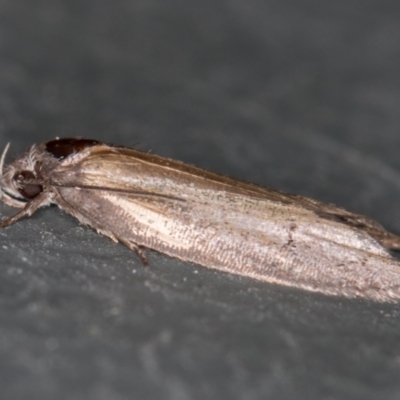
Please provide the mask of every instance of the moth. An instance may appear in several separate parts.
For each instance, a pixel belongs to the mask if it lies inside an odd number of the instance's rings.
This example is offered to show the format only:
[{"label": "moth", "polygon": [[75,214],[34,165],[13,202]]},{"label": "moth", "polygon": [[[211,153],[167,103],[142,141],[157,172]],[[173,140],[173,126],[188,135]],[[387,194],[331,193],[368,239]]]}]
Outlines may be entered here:
[{"label": "moth", "polygon": [[400,263],[390,254],[389,249],[400,249],[400,237],[388,232],[378,223],[367,217],[349,212],[341,208],[301,196],[285,193],[229,178],[177,161],[133,149],[80,138],[64,138],[33,146],[24,154],[5,167],[6,146],[0,161],[1,178],[1,199],[5,204],[22,209],[18,213],[0,223],[1,229],[23,218],[30,216],[40,207],[55,204],[80,221],[116,242],[121,242],[138,253],[146,264],[145,248],[152,249],[170,256],[211,268],[260,280],[327,294],[385,302],[398,302],[400,298]]}]

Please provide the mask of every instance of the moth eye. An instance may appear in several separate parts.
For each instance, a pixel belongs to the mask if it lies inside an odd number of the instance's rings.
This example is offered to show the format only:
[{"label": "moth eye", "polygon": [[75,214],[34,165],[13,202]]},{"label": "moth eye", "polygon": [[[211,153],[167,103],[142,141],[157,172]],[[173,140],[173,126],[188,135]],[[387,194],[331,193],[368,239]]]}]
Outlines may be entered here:
[{"label": "moth eye", "polygon": [[85,139],[76,139],[70,138],[68,139],[57,139],[46,143],[46,151],[58,159],[61,160],[67,157],[72,154],[77,153],[87,148],[100,144],[100,142],[95,140]]},{"label": "moth eye", "polygon": [[[31,183],[29,184],[29,180],[37,179],[36,178],[32,171],[22,171],[15,174],[14,179],[17,183],[18,191],[24,198],[28,199],[32,199],[36,196],[43,191],[42,185]],[[27,183],[24,182],[28,181]]]}]

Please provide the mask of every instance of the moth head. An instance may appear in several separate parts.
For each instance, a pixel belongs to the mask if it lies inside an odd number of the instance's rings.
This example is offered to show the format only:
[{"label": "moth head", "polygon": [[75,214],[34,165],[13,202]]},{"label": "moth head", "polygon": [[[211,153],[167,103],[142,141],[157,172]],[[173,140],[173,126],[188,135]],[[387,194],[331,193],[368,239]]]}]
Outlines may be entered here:
[{"label": "moth head", "polygon": [[7,144],[0,159],[0,199],[7,204],[14,207],[24,207],[27,201],[31,200],[41,193],[44,187],[40,184],[36,174],[35,168],[36,162],[34,156],[34,148],[24,155],[22,157],[18,158],[8,165],[4,167],[5,158],[10,145]]}]

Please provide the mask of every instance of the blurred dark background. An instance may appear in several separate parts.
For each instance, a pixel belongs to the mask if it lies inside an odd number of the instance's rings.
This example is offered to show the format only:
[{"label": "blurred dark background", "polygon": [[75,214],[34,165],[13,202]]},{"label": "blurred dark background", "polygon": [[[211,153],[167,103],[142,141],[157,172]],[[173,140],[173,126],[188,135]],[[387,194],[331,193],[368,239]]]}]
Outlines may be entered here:
[{"label": "blurred dark background", "polygon": [[[61,136],[81,136],[138,148],[181,160],[228,175],[323,200],[374,217],[392,231],[400,234],[400,77],[400,5],[399,1],[339,0],[334,2],[281,0],[277,1],[245,0],[162,1],[2,0],[0,4],[0,146],[12,141],[11,154],[18,154],[32,144]],[[400,399],[400,306],[327,297],[219,273],[149,252],[150,268],[144,270],[134,253],[93,232],[54,207],[41,210],[32,217],[0,232],[0,398],[41,400],[216,399]],[[1,204],[2,218],[16,211]]]}]

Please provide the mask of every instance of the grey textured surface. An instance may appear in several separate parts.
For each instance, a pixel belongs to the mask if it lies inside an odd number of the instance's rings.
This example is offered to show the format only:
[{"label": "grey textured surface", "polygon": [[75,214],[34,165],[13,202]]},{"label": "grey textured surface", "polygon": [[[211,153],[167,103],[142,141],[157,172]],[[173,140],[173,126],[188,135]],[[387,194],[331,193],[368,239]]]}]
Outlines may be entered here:
[{"label": "grey textured surface", "polygon": [[[11,153],[19,153],[31,144],[60,136],[82,136],[142,148],[239,178],[328,201],[373,217],[395,232],[400,233],[400,77],[400,5],[397,1],[341,0],[331,3],[314,0],[246,1],[104,1],[14,1],[0,1],[0,145],[12,141]],[[149,399],[400,399],[400,306],[325,297],[215,272],[149,252],[151,267],[146,270],[129,250],[98,235],[53,207],[0,232],[0,399],[87,399],[92,400]],[[15,211],[1,204],[0,213],[4,218]]]}]

